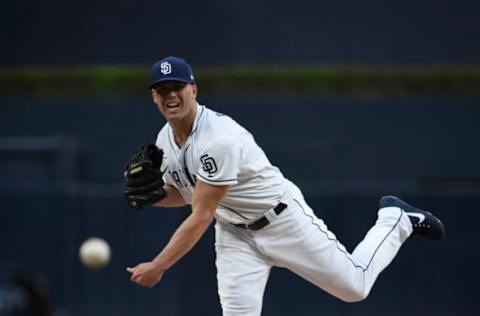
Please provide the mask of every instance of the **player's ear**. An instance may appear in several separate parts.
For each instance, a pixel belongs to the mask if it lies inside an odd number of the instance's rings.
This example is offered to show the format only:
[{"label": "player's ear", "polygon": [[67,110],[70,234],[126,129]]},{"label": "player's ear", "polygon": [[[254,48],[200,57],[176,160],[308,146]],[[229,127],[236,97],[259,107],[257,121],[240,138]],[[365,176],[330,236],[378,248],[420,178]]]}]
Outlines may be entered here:
[{"label": "player's ear", "polygon": [[155,103],[155,100],[158,95],[154,89],[150,89],[151,94],[153,102]]}]

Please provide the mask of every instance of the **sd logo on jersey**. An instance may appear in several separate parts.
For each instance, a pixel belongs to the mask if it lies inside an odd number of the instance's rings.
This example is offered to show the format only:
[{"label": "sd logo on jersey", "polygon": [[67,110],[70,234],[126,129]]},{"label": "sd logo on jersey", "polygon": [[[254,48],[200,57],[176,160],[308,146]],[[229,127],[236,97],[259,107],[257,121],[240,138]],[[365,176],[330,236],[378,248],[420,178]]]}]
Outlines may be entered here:
[{"label": "sd logo on jersey", "polygon": [[209,177],[212,177],[218,169],[215,160],[211,157],[207,155],[209,154],[206,154],[200,157],[200,158],[202,165],[202,169],[206,172],[207,172]]}]

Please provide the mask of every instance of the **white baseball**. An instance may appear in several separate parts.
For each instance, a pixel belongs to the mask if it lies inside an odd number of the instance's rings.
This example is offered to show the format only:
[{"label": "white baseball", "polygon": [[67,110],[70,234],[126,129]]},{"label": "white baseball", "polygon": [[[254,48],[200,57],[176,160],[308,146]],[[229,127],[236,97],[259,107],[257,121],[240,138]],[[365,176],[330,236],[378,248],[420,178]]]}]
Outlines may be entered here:
[{"label": "white baseball", "polygon": [[96,237],[92,237],[84,241],[81,246],[79,252],[79,256],[82,263],[87,267],[93,269],[98,269],[108,264],[110,260],[111,252],[110,247],[104,239]]}]

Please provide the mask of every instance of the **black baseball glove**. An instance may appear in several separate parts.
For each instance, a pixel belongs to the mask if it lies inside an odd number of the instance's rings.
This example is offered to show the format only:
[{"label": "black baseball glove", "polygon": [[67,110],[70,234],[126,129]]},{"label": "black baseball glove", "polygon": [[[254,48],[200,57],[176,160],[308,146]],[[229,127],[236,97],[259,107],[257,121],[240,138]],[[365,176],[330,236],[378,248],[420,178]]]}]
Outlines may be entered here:
[{"label": "black baseball glove", "polygon": [[160,169],[163,157],[163,151],[155,146],[154,144],[149,144],[140,148],[130,159],[125,166],[125,187],[124,192],[129,206],[136,209],[140,209],[145,206],[153,204],[165,198],[166,196],[166,192],[163,188],[164,184],[165,184],[162,178],[163,173]]}]

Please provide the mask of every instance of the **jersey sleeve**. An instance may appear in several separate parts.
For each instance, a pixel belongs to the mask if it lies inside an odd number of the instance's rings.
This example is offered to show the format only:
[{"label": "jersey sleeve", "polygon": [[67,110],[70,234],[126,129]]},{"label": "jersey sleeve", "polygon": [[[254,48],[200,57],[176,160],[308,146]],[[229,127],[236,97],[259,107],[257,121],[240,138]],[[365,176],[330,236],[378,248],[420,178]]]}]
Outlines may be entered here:
[{"label": "jersey sleeve", "polygon": [[198,179],[212,185],[232,185],[238,182],[239,163],[241,156],[241,147],[239,142],[230,137],[223,137],[223,138],[213,141],[201,151],[199,156],[200,162],[200,167],[197,173]]},{"label": "jersey sleeve", "polygon": [[175,182],[171,175],[168,171],[168,157],[171,153],[166,146],[168,146],[168,130],[166,126],[164,126],[159,132],[156,139],[155,144],[155,145],[163,151],[164,155],[162,161],[162,163],[160,169],[163,173],[163,181],[168,185],[174,186],[175,188]]}]

